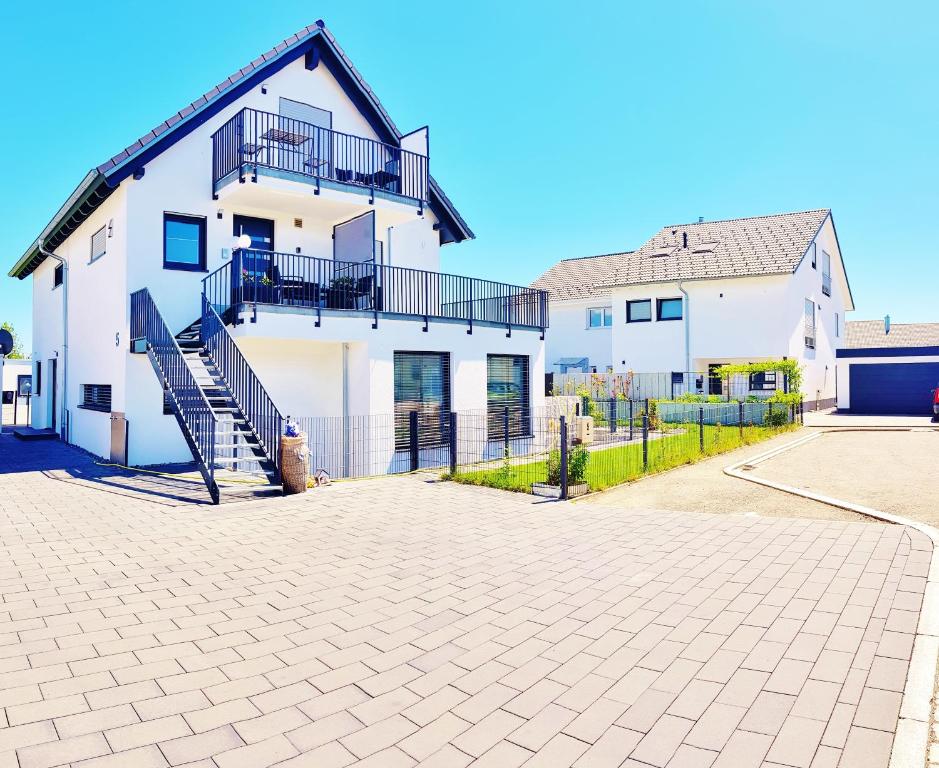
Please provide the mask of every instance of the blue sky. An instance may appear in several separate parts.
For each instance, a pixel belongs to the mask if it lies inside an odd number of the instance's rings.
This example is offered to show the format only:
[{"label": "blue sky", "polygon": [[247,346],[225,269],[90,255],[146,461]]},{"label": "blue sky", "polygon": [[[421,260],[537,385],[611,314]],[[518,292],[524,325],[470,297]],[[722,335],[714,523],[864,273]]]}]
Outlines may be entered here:
[{"label": "blue sky", "polygon": [[4,276],[86,172],[272,45],[317,18],[324,19],[402,129],[431,125],[431,168],[478,235],[475,241],[444,248],[444,270],[526,284],[558,259],[635,248],[664,224],[826,207],[833,209],[860,320],[890,314],[895,322],[938,320],[933,297],[939,240],[937,231],[939,102],[936,98],[938,3],[923,2],[883,4],[829,1],[624,3],[496,2],[425,4],[354,2],[189,2],[6,3],[0,15],[6,34],[5,118],[0,123],[6,182],[1,191],[0,219],[7,234],[0,281],[0,320],[10,320],[30,343],[31,286]]}]

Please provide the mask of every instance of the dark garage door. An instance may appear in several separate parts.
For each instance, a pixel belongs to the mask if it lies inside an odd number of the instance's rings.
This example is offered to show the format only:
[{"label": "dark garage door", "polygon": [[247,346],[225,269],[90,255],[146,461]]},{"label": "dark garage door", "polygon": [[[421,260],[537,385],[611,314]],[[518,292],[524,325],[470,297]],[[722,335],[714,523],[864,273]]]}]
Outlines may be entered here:
[{"label": "dark garage door", "polygon": [[931,414],[932,390],[939,385],[939,363],[885,363],[881,364],[850,364],[850,408],[852,412],[871,414]]}]

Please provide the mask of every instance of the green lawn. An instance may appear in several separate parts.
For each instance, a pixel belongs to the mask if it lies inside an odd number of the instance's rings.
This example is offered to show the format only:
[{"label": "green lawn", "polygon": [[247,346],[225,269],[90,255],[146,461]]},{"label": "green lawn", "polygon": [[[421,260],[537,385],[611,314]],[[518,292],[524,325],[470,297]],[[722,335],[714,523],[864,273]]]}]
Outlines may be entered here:
[{"label": "green lawn", "polygon": [[[700,432],[697,424],[670,424],[665,427],[671,432],[648,442],[648,469],[644,471],[641,442],[601,449],[590,450],[586,478],[589,490],[598,491],[636,479],[644,474],[656,473],[693,462],[703,457],[720,454],[742,446],[759,442],[795,428],[795,424],[780,427],[758,426],[745,426],[742,431],[735,426],[704,426],[704,453],[700,449]],[[445,475],[448,479],[467,484],[480,485],[521,492],[530,492],[532,483],[546,481],[547,464],[545,456],[530,462],[516,463],[511,459],[497,466],[490,462],[477,468],[464,466],[454,475]]]}]

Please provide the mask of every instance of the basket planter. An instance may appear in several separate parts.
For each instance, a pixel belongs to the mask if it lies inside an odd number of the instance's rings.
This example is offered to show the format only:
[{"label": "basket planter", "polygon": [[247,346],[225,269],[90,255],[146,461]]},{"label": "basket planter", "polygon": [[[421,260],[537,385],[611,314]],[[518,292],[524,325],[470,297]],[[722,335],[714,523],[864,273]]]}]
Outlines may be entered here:
[{"label": "basket planter", "polygon": [[281,436],[280,453],[280,460],[283,491],[285,495],[297,494],[306,492],[309,474],[309,451],[307,445],[307,437],[303,432],[294,437],[288,436]]},{"label": "basket planter", "polygon": [[[561,486],[538,482],[532,484],[532,494],[540,497],[560,499],[561,494]],[[588,485],[585,483],[581,484],[572,484],[568,486],[568,498],[574,498],[586,494],[588,490]]]}]

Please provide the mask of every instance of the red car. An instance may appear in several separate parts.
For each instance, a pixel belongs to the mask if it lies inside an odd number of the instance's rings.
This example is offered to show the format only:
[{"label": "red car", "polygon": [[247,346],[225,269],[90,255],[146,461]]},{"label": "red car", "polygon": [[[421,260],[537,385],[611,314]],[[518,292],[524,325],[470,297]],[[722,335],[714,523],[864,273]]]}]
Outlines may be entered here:
[{"label": "red car", "polygon": [[939,387],[935,388],[937,389],[932,390],[933,396],[933,421],[939,421]]}]

